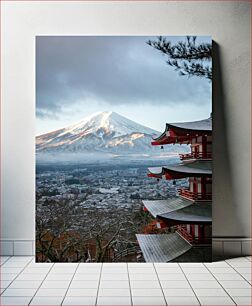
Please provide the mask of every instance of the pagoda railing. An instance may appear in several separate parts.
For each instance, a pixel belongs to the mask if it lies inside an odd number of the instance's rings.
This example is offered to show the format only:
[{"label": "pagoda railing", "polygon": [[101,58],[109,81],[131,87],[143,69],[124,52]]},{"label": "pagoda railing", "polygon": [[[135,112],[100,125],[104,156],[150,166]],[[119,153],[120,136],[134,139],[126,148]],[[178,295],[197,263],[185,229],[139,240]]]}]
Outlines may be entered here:
[{"label": "pagoda railing", "polygon": [[198,153],[200,152],[190,152],[192,153],[180,154],[179,155],[180,160],[197,159],[212,159],[212,153],[210,152]]},{"label": "pagoda railing", "polygon": [[212,198],[212,194],[210,193],[198,193],[191,191],[187,189],[178,189],[178,192],[180,196],[191,200],[199,200],[197,201],[204,200],[211,200]]},{"label": "pagoda railing", "polygon": [[187,231],[184,227],[180,226],[177,227],[177,232],[179,232],[179,234],[189,242],[193,242],[193,240],[194,240],[192,235],[189,233]]},{"label": "pagoda railing", "polygon": [[212,239],[208,237],[197,238],[195,237],[186,230],[187,229],[181,226],[178,226],[177,228],[177,232],[184,238],[189,242],[194,245],[201,244],[211,244]]}]

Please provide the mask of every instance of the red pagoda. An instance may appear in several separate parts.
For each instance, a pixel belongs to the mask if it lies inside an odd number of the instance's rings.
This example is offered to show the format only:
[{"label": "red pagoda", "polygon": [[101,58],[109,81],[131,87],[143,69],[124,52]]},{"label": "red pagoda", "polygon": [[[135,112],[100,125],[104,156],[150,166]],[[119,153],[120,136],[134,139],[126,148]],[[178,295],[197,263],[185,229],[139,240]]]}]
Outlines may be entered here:
[{"label": "red pagoda", "polygon": [[[153,140],[152,145],[164,146],[170,144],[185,144],[190,145],[190,153],[179,155],[181,162],[177,164],[151,168],[149,168],[148,176],[159,179],[172,180],[175,185],[177,180],[182,179],[187,179],[188,184],[187,188],[177,189],[179,196],[163,200],[143,201],[145,209],[156,219],[158,227],[162,228],[158,234],[138,234],[137,238],[145,261],[150,262],[191,261],[211,261],[212,214],[212,122],[212,117],[204,120],[189,122],[166,124],[166,129],[161,135]],[[167,230],[163,233],[164,226]]]}]

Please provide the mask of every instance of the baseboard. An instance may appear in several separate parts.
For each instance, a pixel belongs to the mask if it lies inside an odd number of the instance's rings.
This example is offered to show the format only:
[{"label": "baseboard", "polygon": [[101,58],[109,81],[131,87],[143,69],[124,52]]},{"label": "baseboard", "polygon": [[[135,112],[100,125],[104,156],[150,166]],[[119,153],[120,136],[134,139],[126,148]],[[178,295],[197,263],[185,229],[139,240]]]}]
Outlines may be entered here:
[{"label": "baseboard", "polygon": [[[213,254],[213,259],[216,260],[224,259],[232,257],[251,256],[252,254],[251,246],[252,238],[235,238],[227,237],[223,238],[219,237],[217,238],[213,238],[212,242]],[[0,241],[0,256],[30,256],[35,255],[35,241],[31,240],[12,240],[4,239]]]},{"label": "baseboard", "polygon": [[235,257],[247,256],[251,256],[252,255],[252,251],[251,246],[252,238],[222,237],[217,237],[212,239],[213,260],[218,260],[230,258]]},{"label": "baseboard", "polygon": [[31,256],[35,255],[35,241],[33,240],[20,240],[14,239],[16,240],[2,239],[4,240],[0,240],[0,255],[3,256]]}]

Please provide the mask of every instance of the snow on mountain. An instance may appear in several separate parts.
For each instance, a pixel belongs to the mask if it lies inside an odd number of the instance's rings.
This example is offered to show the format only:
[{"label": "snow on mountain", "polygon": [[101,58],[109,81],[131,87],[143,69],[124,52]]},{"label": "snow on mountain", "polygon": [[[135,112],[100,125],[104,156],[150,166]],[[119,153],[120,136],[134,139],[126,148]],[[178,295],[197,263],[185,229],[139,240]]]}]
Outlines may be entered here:
[{"label": "snow on mountain", "polygon": [[126,118],[114,112],[99,112],[87,117],[79,122],[68,127],[44,134],[36,137],[36,149],[37,153],[96,153],[100,152],[116,154],[142,154],[154,152],[160,152],[160,148],[151,145],[152,137],[155,135],[159,135],[161,133]]}]

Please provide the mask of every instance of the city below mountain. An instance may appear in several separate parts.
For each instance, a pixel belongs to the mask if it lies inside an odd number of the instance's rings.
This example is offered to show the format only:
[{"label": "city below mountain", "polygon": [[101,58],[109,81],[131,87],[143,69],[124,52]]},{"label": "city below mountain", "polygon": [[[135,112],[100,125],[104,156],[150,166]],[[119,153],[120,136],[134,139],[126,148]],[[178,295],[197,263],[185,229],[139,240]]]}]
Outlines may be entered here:
[{"label": "city below mountain", "polygon": [[[131,155],[131,159],[134,155],[146,156],[161,155],[160,147],[152,146],[151,143],[153,136],[161,134],[159,132],[130,120],[114,112],[99,112],[89,116],[79,122],[68,127],[44,134],[36,137],[36,147],[37,159],[41,159],[46,160],[47,157],[61,158],[64,156],[68,159],[72,159],[81,154],[86,157],[93,158],[97,157],[106,159],[111,157]],[[166,153],[173,155],[176,153],[184,153],[188,151],[187,146],[172,145],[166,147]]]}]

